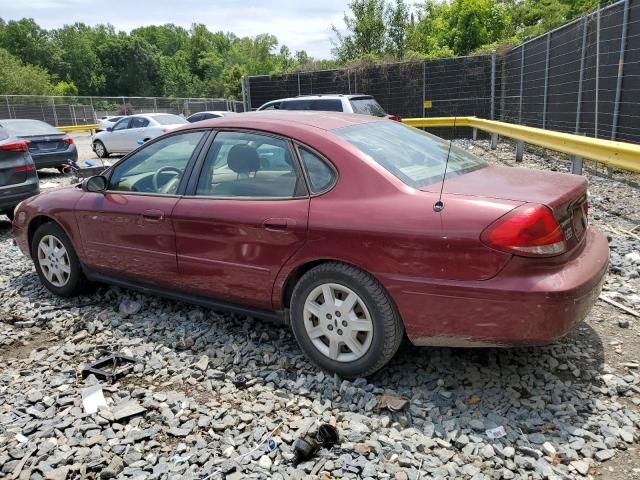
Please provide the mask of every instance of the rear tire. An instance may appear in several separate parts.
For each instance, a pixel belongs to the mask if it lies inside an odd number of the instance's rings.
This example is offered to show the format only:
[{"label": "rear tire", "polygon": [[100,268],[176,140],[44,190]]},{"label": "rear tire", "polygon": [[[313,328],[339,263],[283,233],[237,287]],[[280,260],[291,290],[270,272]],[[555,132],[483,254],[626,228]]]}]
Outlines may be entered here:
[{"label": "rear tire", "polygon": [[39,277],[44,286],[53,293],[62,297],[70,297],[81,293],[87,285],[87,280],[82,270],[81,264],[70,240],[62,228],[53,222],[40,225],[34,234],[31,245],[32,258]]},{"label": "rear tire", "polygon": [[310,359],[321,368],[348,378],[369,376],[382,368],[395,354],[403,339],[404,333],[403,323],[390,298],[380,283],[367,273],[353,266],[336,262],[330,262],[318,266],[305,273],[294,288],[291,303],[291,323],[294,334],[301,348]]},{"label": "rear tire", "polygon": [[109,153],[104,145],[100,140],[96,140],[95,142],[94,140],[94,150],[96,154],[99,158],[107,158],[109,155]]}]

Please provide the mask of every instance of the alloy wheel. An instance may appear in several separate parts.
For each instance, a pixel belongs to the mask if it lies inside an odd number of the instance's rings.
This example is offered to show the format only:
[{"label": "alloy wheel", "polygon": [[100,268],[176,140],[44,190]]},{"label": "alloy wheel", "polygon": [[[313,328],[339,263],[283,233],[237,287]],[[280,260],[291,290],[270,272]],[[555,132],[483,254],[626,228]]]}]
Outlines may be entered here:
[{"label": "alloy wheel", "polygon": [[55,287],[63,287],[68,283],[71,272],[70,262],[68,253],[64,245],[59,239],[52,235],[45,235],[38,244],[37,255],[38,262],[42,272],[47,280]]},{"label": "alloy wheel", "polygon": [[365,355],[371,345],[373,337],[373,322],[370,314],[364,302],[354,291],[343,285],[332,283],[325,283],[314,288],[306,298],[303,311],[305,331],[315,348],[325,356],[335,361],[342,362],[352,362]]},{"label": "alloy wheel", "polygon": [[95,145],[95,152],[97,156],[101,158],[104,156],[105,152],[105,148],[101,142],[96,142]]}]

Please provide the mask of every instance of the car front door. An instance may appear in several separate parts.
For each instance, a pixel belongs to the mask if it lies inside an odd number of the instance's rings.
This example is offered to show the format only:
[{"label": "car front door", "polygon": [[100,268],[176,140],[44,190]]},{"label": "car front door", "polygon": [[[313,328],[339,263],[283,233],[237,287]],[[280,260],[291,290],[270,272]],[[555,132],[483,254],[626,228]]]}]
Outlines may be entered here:
[{"label": "car front door", "polygon": [[177,271],[175,236],[171,220],[171,213],[179,198],[178,194],[186,171],[190,168],[190,160],[199,150],[208,131],[201,130],[177,133],[152,142],[114,166],[108,176],[108,190],[103,193],[84,193],[76,207],[76,214],[81,233],[88,268],[104,274],[160,286],[175,286]]},{"label": "car front door", "polygon": [[237,303],[257,308],[270,309],[272,288],[278,272],[286,262],[306,241],[308,220],[309,198],[301,172],[288,140],[257,133],[236,131],[222,131],[217,134],[208,151],[202,153],[197,177],[190,180],[188,190],[173,210],[172,219],[176,234],[178,266],[182,283],[192,291],[230,303]]},{"label": "car front door", "polygon": [[112,128],[111,132],[107,135],[103,139],[108,152],[124,152],[124,141],[126,134],[126,132],[129,127],[131,119],[130,117],[125,117],[118,121]]}]

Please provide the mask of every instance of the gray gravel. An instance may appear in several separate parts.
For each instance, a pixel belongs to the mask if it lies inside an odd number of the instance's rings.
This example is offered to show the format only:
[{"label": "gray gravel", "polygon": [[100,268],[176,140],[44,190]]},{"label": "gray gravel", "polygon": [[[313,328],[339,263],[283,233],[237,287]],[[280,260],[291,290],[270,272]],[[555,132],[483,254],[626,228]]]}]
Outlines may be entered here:
[{"label": "gray gravel", "polygon": [[[69,300],[55,298],[39,284],[32,264],[12,245],[8,223],[0,223],[0,287],[0,476],[39,479],[111,478],[158,479],[330,478],[403,479],[431,478],[516,479],[585,478],[594,474],[616,477],[605,466],[628,454],[637,459],[637,442],[640,437],[640,350],[637,320],[611,306],[599,303],[585,323],[563,341],[545,348],[492,349],[403,348],[389,366],[371,378],[347,381],[317,370],[301,354],[289,330],[260,321],[212,311],[116,288],[100,287],[93,294]],[[630,230],[637,224],[638,190],[624,183],[591,177],[592,221],[603,227]],[[82,380],[81,366],[114,350],[143,360],[130,374],[112,384],[101,383],[107,407],[85,415],[81,390],[99,382],[93,375]],[[612,234],[612,267],[604,292],[633,308],[639,307],[636,254],[640,249],[633,237]],[[302,433],[334,421],[342,437],[339,446],[319,452],[309,461],[293,466],[292,442]],[[501,143],[499,152],[486,152],[486,142],[479,142],[472,148],[493,162],[511,163],[513,147]],[[410,401],[400,413],[380,409],[379,400],[384,393],[405,397]],[[564,169],[563,162],[526,154],[525,166]],[[140,303],[140,311],[130,316],[118,312],[122,301]],[[131,418],[118,418],[124,404],[142,411]],[[640,475],[640,465],[635,462],[618,478]],[[66,184],[70,179],[49,173],[45,181]],[[492,439],[488,433],[502,425],[506,436]],[[269,452],[265,442],[271,432],[278,448]],[[615,214],[614,202],[624,199],[622,211]],[[631,322],[627,329],[618,327],[619,318]]]}]

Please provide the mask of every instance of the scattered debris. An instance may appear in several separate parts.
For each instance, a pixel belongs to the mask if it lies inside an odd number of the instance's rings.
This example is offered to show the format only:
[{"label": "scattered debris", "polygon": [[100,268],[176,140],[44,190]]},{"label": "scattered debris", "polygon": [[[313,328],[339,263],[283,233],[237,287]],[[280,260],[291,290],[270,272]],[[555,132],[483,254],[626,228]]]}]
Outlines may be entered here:
[{"label": "scattered debris", "polygon": [[507,435],[507,433],[505,427],[501,425],[501,426],[495,428],[489,429],[488,428],[485,432],[488,438],[493,439],[498,439],[503,437]]},{"label": "scattered debris", "polygon": [[112,413],[115,421],[120,421],[134,416],[142,413],[146,412],[146,408],[142,407],[136,400],[130,400],[126,402],[112,407]]},{"label": "scattered debris", "polygon": [[122,317],[126,318],[132,315],[139,313],[142,307],[141,303],[134,301],[122,301],[119,306],[119,311]]},{"label": "scattered debris", "polygon": [[82,370],[82,376],[85,378],[92,374],[96,376],[96,378],[106,380],[110,382],[128,373],[141,360],[118,353],[114,353],[112,354],[101,358],[90,364],[85,365]]},{"label": "scattered debris", "polygon": [[640,313],[639,313],[632,309],[623,305],[620,303],[604,295],[600,295],[599,298],[600,299],[618,308],[635,317],[636,317],[640,318]]},{"label": "scattered debris", "polygon": [[82,390],[82,398],[84,409],[86,414],[92,414],[97,412],[99,408],[107,408],[107,404],[103,394],[102,386],[99,384],[95,384],[97,385],[92,385]]},{"label": "scattered debris", "polygon": [[327,424],[323,424],[319,426],[318,431],[316,437],[318,445],[328,449],[331,448],[339,442],[339,437],[337,429],[333,425]]},{"label": "scattered debris", "polygon": [[397,395],[390,392],[386,392],[378,398],[378,406],[379,410],[386,409],[393,412],[398,412],[404,409],[408,404],[409,400],[403,397]]}]

